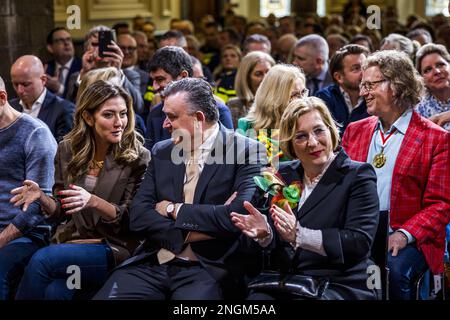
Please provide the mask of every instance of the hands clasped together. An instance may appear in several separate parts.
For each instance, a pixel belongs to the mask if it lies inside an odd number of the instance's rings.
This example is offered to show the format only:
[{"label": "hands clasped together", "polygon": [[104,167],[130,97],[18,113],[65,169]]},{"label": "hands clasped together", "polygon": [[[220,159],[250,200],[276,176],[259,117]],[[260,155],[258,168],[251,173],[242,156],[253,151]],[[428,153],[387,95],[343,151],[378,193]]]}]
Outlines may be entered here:
[{"label": "hands clasped together", "polygon": [[[263,239],[269,235],[268,225],[265,216],[261,213],[250,203],[246,201],[244,205],[249,214],[248,215],[244,215],[234,212],[231,213],[231,219],[237,228],[238,228],[247,236],[254,239]],[[274,223],[275,228],[277,232],[284,241],[292,243],[296,241],[296,230],[297,220],[288,204],[286,204],[283,209],[274,205],[270,209],[271,217]]]}]

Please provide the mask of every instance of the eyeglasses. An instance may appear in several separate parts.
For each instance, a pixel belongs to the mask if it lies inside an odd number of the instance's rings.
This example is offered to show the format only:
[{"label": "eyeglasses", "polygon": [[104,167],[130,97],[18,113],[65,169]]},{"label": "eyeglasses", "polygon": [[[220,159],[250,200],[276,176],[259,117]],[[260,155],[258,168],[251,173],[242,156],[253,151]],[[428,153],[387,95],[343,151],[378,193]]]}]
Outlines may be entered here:
[{"label": "eyeglasses", "polygon": [[290,96],[290,101],[294,99],[307,97],[309,93],[309,90],[305,88],[301,91],[293,91]]},{"label": "eyeglasses", "polygon": [[124,52],[128,51],[130,52],[134,52],[137,48],[138,47],[128,46],[119,46],[123,53]]},{"label": "eyeglasses", "polygon": [[309,141],[310,141],[310,137],[312,136],[317,140],[324,137],[326,135],[327,127],[323,126],[319,126],[314,129],[311,133],[308,133],[300,132],[295,135],[294,140],[296,144],[304,144]]},{"label": "eyeglasses", "polygon": [[70,37],[66,37],[68,38],[57,38],[53,39],[53,43],[61,44],[66,43],[70,43],[72,42],[72,38]]},{"label": "eyeglasses", "polygon": [[360,92],[363,88],[364,89],[369,92],[373,91],[374,88],[376,84],[377,84],[388,81],[389,80],[383,79],[375,81],[371,81],[361,82],[361,84],[359,86]]}]

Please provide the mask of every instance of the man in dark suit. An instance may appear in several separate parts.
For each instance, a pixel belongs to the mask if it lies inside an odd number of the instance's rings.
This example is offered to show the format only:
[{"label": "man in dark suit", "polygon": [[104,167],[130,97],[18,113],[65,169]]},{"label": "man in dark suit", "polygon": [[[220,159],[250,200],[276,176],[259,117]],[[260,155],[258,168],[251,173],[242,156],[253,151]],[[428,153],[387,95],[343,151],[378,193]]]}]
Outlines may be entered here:
[{"label": "man in dark suit", "polygon": [[26,55],[17,59],[11,68],[11,77],[14,88],[19,98],[11,100],[10,104],[17,110],[28,114],[43,121],[49,128],[56,140],[58,142],[73,128],[73,116],[75,109],[74,104],[55,95],[45,88],[47,79],[42,62],[36,56]]},{"label": "man in dark suit", "polygon": [[351,44],[343,47],[335,53],[330,62],[330,73],[333,77],[335,83],[324,88],[318,91],[315,95],[323,100],[327,106],[335,120],[341,125],[340,134],[342,136],[348,124],[354,121],[360,120],[369,116],[364,98],[359,95],[359,87],[362,77],[362,64],[365,60],[369,52],[366,48],[355,44]]},{"label": "man in dark suit", "polygon": [[[157,50],[150,61],[149,65],[150,75],[153,80],[153,87],[156,92],[162,92],[167,85],[173,81],[188,77],[193,77],[193,66],[191,58],[182,48],[173,46],[167,46]],[[150,150],[155,143],[170,138],[170,132],[163,126],[166,116],[163,111],[164,101],[153,107],[150,111],[147,117],[147,133],[145,146]],[[219,120],[226,128],[233,129],[231,114],[227,106],[219,101],[215,101],[219,112]]]},{"label": "man in dark suit", "polygon": [[163,126],[172,133],[173,139],[158,142],[152,150],[152,158],[141,186],[133,201],[130,213],[130,229],[141,234],[147,239],[140,254],[128,260],[113,273],[104,286],[97,294],[96,299],[223,299],[226,289],[236,290],[246,258],[239,257],[240,232],[230,220],[230,213],[234,211],[245,213],[242,202],[252,200],[257,193],[252,177],[260,174],[263,164],[267,162],[264,147],[257,142],[225,129],[218,121],[218,114],[211,88],[203,79],[184,78],[169,85],[165,90],[164,112],[167,116]]},{"label": "man in dark suit", "polygon": [[47,49],[52,55],[55,58],[47,63],[46,67],[47,79],[46,86],[49,90],[61,97],[65,97],[67,90],[69,78],[74,73],[80,71],[82,65],[81,61],[82,60],[75,56],[75,51],[72,39],[70,33],[63,27],[57,27],[50,31],[47,37]]},{"label": "man in dark suit", "polygon": [[328,63],[329,49],[327,42],[323,37],[317,34],[310,34],[299,39],[295,45],[293,53],[293,59],[292,64],[296,65],[302,69],[306,77],[306,86],[308,89],[310,95],[315,95],[316,92],[326,86],[333,83],[333,79],[328,71],[329,65]]}]

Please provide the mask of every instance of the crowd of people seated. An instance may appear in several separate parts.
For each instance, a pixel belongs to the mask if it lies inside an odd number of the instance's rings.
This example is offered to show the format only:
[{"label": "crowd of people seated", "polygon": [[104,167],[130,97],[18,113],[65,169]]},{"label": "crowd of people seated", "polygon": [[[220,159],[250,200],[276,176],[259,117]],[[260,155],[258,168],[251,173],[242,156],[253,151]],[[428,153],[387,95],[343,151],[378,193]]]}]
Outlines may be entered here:
[{"label": "crowd of people seated", "polygon": [[[450,219],[450,21],[441,14],[427,20],[414,14],[401,25],[393,8],[384,9],[381,29],[367,29],[363,3],[351,0],[343,15],[318,16],[311,14],[249,21],[228,8],[219,20],[207,15],[200,20],[196,29],[190,20],[172,19],[169,30],[156,37],[156,25],[137,16],[131,28],[127,23],[94,27],[85,34],[82,57],[76,57],[70,32],[62,26],[48,32],[46,47],[52,59],[46,62],[31,53],[17,58],[11,66],[9,75],[17,98],[11,99],[0,76],[0,296],[0,300],[113,299],[195,300],[212,299],[286,300],[299,299],[340,300],[409,300],[430,297],[430,282],[416,283],[422,276],[443,276],[448,257],[447,232]],[[375,263],[372,250],[379,231],[379,214],[388,214],[385,257],[388,281],[374,281],[383,285],[369,285],[369,271]],[[115,36],[101,56],[99,50],[99,32],[115,29]],[[81,276],[79,286],[68,286],[68,267],[78,265]]]}]

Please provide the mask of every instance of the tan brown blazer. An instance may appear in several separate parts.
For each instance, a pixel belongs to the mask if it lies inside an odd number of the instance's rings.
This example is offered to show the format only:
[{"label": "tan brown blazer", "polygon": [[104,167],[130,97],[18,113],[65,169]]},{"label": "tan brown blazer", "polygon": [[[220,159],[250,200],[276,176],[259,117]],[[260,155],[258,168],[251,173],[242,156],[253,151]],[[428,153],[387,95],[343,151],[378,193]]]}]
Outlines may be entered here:
[{"label": "tan brown blazer", "polygon": [[[68,222],[60,224],[57,230],[52,242],[63,243],[71,240],[86,239],[101,239],[111,246],[116,265],[130,256],[139,243],[139,239],[129,231],[129,206],[142,180],[150,158],[150,154],[148,150],[142,147],[139,157],[133,163],[126,165],[117,164],[114,160],[112,154],[108,154],[105,160],[104,166],[100,171],[96,185],[92,193],[114,205],[117,212],[117,218],[112,221],[105,221],[97,213],[90,209],[84,209],[78,213],[71,215]],[[58,191],[70,188],[69,186],[67,166],[72,156],[69,142],[65,140],[59,143],[55,161],[55,182],[52,193],[56,195]],[[52,218],[62,221],[67,217],[63,212],[58,201],[58,210]],[[85,188],[85,175],[72,184]]]}]

